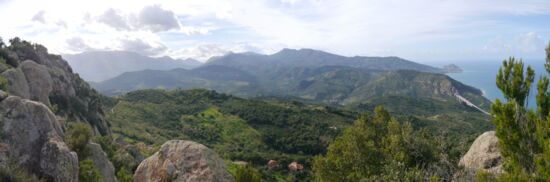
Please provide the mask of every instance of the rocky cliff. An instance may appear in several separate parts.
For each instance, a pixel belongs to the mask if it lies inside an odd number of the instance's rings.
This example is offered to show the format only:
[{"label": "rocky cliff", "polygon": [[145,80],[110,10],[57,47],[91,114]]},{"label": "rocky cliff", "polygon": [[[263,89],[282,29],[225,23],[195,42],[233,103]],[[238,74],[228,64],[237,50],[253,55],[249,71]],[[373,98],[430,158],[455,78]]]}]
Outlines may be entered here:
[{"label": "rocky cliff", "polygon": [[[109,125],[105,119],[101,108],[100,95],[78,76],[60,56],[49,54],[45,47],[16,39],[10,40],[10,46],[0,45],[0,170],[8,171],[8,175],[18,176],[10,173],[13,168],[23,172],[18,175],[28,176],[28,178],[43,181],[60,181],[64,182],[79,181],[79,156],[68,147],[64,140],[64,131],[66,122],[85,122],[92,128],[95,135],[110,135]],[[90,152],[89,158],[99,170],[105,181],[116,181],[113,166],[99,145],[91,143],[89,148]],[[3,180],[5,176],[0,176]]]},{"label": "rocky cliff", "polygon": [[224,162],[214,151],[201,144],[190,141],[172,140],[163,144],[159,150],[152,156],[144,160],[137,168],[134,175],[134,179],[136,182],[161,181],[173,181],[177,182],[198,181],[224,182],[229,181],[234,181],[233,177],[227,172]]},{"label": "rocky cliff", "polygon": [[8,82],[7,91],[10,95],[18,96],[22,98],[40,102],[51,108],[54,114],[66,120],[87,122],[94,130],[95,134],[106,135],[110,135],[109,125],[105,119],[101,106],[99,94],[94,90],[76,74],[72,70],[66,61],[61,58],[61,56],[49,54],[46,48],[40,45],[22,41],[16,38],[11,40],[9,46],[2,48],[2,57],[0,57],[0,67],[4,69],[0,71],[0,76],[4,77]]}]

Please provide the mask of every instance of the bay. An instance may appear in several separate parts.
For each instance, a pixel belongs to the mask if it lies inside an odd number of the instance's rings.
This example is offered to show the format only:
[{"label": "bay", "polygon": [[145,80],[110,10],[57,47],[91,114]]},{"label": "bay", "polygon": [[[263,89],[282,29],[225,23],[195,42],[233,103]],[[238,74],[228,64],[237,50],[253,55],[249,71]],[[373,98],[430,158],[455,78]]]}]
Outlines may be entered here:
[{"label": "bay", "polygon": [[[459,73],[448,73],[447,75],[467,85],[469,85],[479,89],[482,91],[485,97],[494,102],[496,98],[497,99],[503,100],[504,98],[501,92],[496,85],[496,76],[498,71],[502,64],[502,61],[488,60],[481,60],[477,61],[471,61],[449,62],[445,64],[451,63],[456,65],[463,69],[463,72]],[[525,70],[528,65],[532,67],[535,71],[535,80],[532,85],[530,94],[528,100],[528,106],[534,109],[536,105],[535,100],[536,88],[536,84],[540,76],[548,76],[548,73],[545,71],[544,66],[545,60],[524,60],[525,66]]]}]

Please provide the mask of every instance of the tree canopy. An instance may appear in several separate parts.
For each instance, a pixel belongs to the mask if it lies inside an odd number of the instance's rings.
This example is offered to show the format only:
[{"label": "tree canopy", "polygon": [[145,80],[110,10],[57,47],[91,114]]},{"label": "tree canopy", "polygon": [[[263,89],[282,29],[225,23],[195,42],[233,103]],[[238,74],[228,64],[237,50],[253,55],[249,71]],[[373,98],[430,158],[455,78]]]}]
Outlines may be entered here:
[{"label": "tree canopy", "polygon": [[[492,106],[491,111],[493,118],[492,122],[496,125],[496,134],[499,139],[499,146],[504,159],[504,167],[505,173],[499,177],[499,180],[506,181],[545,181],[550,179],[550,92],[548,91],[549,79],[547,76],[540,76],[537,83],[536,102],[536,111],[527,107],[529,93],[535,74],[534,70],[529,66],[524,71],[524,65],[522,60],[517,60],[512,57],[504,61],[497,75],[496,82],[498,87],[503,93],[505,101],[497,99]],[[546,48],[547,56],[545,66],[547,72],[550,73],[550,45]]]},{"label": "tree canopy", "polygon": [[410,123],[398,123],[384,108],[379,106],[375,110],[374,115],[371,117],[365,114],[359,117],[356,122],[330,144],[326,155],[316,157],[313,162],[313,167],[316,179],[319,181],[360,181],[365,180],[398,181],[402,180],[409,181],[421,181],[425,176],[420,169],[436,161],[438,157],[434,144],[418,133],[414,131]]}]

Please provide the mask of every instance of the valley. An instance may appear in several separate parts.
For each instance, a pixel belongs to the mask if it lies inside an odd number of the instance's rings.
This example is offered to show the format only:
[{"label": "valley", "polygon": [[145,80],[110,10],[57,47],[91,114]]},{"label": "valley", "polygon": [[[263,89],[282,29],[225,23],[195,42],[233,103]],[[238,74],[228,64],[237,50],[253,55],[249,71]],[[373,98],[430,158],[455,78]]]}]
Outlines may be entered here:
[{"label": "valley", "polygon": [[[75,73],[60,56],[49,54],[45,47],[15,38],[2,51],[2,79],[6,79],[2,90],[4,100],[0,104],[3,114],[3,132],[8,138],[20,136],[10,131],[13,124],[10,107],[15,103],[35,102],[47,113],[54,128],[43,132],[58,132],[52,141],[63,142],[59,138],[66,132],[64,148],[77,151],[75,156],[80,169],[92,164],[104,180],[132,181],[133,177],[145,175],[145,166],[152,165],[147,157],[160,155],[157,150],[174,151],[169,146],[187,145],[211,149],[227,169],[221,168],[224,178],[247,170],[267,181],[311,181],[316,177],[323,164],[321,157],[337,151],[329,147],[336,141],[345,141],[342,136],[356,137],[351,132],[356,125],[371,120],[386,123],[370,129],[374,132],[400,130],[400,150],[409,150],[410,156],[424,159],[411,163],[403,172],[415,174],[414,179],[436,177],[446,181],[455,179],[458,174],[467,176],[472,174],[458,167],[458,163],[476,137],[486,131],[494,129],[489,113],[491,102],[483,96],[480,90],[457,81],[441,73],[439,69],[395,58],[378,58],[370,64],[368,58],[346,58],[357,61],[350,66],[338,65],[343,57],[312,50],[282,50],[289,55],[273,54],[278,60],[265,55],[231,54],[229,58],[219,57],[194,69],[150,70],[128,72],[107,81],[91,84],[104,94],[93,89]],[[12,164],[35,177],[62,180],[42,168],[34,169],[30,162]],[[19,148],[26,140],[4,141],[8,151],[19,151],[29,155],[37,154]],[[18,122],[32,122],[35,113],[26,113],[22,107]],[[89,134],[80,149],[76,139],[82,132]],[[305,60],[301,66],[285,63],[286,59]],[[24,157],[8,153],[1,157],[12,160]],[[253,64],[264,61],[270,67],[277,65],[273,70]],[[74,173],[67,172],[64,179],[74,178]],[[385,150],[385,144],[380,143],[377,150]],[[368,137],[391,137],[384,134],[374,135]],[[191,141],[196,143],[177,143],[177,141]],[[387,158],[396,157],[389,152]],[[98,157],[87,159],[89,155]],[[91,153],[82,152],[94,149]],[[421,171],[417,176],[415,170]]]}]

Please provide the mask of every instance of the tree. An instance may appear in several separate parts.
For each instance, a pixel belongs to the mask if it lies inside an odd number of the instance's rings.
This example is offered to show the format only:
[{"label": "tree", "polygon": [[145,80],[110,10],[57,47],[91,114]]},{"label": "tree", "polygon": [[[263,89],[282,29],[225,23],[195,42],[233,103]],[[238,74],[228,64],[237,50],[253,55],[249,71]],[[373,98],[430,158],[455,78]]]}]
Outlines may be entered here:
[{"label": "tree", "polygon": [[[550,92],[548,91],[549,79],[545,76],[541,76],[537,84],[536,103],[537,107],[535,112],[533,109],[528,109],[528,97],[535,73],[533,69],[528,66],[524,73],[524,66],[523,62],[512,57],[503,61],[503,66],[500,68],[496,78],[497,87],[502,91],[505,98],[504,102],[497,99],[491,107],[491,112],[493,116],[492,122],[496,125],[496,134],[499,140],[500,151],[504,158],[504,168],[507,173],[498,178],[503,181],[546,180],[550,180],[550,117],[549,113],[550,109]],[[550,73],[550,43],[546,50],[547,54],[545,66],[547,72]]]},{"label": "tree", "polygon": [[88,154],[87,155],[88,152],[86,147],[92,136],[92,132],[88,125],[84,123],[80,122],[72,124],[70,124],[65,137],[65,141],[71,150],[75,151],[78,155],[79,159],[84,159]]},{"label": "tree", "polygon": [[[429,159],[434,159],[435,152],[418,152],[419,149],[423,150],[430,149],[430,145],[420,145],[414,138],[421,137],[421,135],[415,137],[410,123],[401,124],[391,117],[387,111],[382,107],[376,107],[374,116],[370,117],[365,114],[359,117],[355,123],[344,131],[342,135],[338,137],[330,144],[326,156],[316,156],[313,161],[313,168],[317,181],[360,181],[364,180],[371,181],[393,181],[397,180],[414,181],[419,181],[423,179],[423,175],[417,166],[425,166],[432,161]],[[416,160],[420,158],[425,160]]]}]

